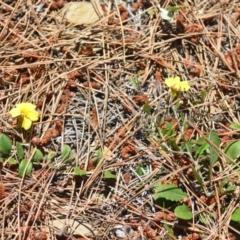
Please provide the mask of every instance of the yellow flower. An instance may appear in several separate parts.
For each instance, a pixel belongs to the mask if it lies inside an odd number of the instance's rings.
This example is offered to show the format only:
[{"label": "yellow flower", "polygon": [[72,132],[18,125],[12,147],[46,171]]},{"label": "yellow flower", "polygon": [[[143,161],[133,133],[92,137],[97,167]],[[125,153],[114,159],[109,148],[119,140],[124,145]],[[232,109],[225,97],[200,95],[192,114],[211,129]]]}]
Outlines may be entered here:
[{"label": "yellow flower", "polygon": [[182,81],[181,82],[180,77],[176,76],[178,77],[172,78],[168,78],[165,80],[165,84],[174,91],[177,92],[188,91],[190,88],[188,81]]},{"label": "yellow flower", "polygon": [[35,110],[36,108],[37,107],[33,104],[29,103],[19,103],[21,104],[16,104],[16,107],[14,108],[9,112],[12,118],[19,117],[19,119],[21,122],[21,127],[27,130],[31,127],[32,123],[33,122],[38,120],[39,118],[39,113]]}]

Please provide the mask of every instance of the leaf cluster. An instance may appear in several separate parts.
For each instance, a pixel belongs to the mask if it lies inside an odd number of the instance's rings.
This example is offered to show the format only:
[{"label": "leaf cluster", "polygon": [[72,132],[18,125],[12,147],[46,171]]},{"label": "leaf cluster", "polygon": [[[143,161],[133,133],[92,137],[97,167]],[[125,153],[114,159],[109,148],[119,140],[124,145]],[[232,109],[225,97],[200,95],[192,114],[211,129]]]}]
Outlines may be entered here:
[{"label": "leaf cluster", "polygon": [[[4,134],[0,134],[0,162],[6,162],[9,167],[13,169],[17,169],[18,174],[20,177],[24,177],[32,173],[34,169],[35,168],[41,165],[42,161],[45,157],[43,152],[39,149],[35,148],[31,149],[29,154],[27,150],[22,144],[18,142],[14,145],[13,144],[9,137]],[[60,159],[65,163],[72,160],[73,158],[73,152],[69,146],[65,145],[62,150],[61,153]],[[49,163],[49,167],[55,168],[53,162],[53,160],[56,155],[56,153],[52,151],[51,151],[47,154],[46,159],[47,159]]]}]

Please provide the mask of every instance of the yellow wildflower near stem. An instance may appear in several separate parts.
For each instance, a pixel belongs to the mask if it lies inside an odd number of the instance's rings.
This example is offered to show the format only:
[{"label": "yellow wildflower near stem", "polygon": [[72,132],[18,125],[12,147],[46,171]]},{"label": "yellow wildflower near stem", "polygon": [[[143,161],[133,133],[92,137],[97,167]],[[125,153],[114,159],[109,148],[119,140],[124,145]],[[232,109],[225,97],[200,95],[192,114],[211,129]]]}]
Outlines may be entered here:
[{"label": "yellow wildflower near stem", "polygon": [[36,108],[37,107],[33,104],[29,103],[20,103],[15,105],[17,106],[8,113],[10,114],[12,118],[14,118],[18,117],[20,122],[21,127],[27,130],[31,127],[32,123],[33,122],[37,121],[39,118],[39,113],[35,110]]},{"label": "yellow wildflower near stem", "polygon": [[174,91],[177,92],[179,92],[188,91],[190,88],[188,81],[182,81],[181,82],[180,77],[176,76],[178,77],[172,78],[168,78],[165,80],[165,84]]}]

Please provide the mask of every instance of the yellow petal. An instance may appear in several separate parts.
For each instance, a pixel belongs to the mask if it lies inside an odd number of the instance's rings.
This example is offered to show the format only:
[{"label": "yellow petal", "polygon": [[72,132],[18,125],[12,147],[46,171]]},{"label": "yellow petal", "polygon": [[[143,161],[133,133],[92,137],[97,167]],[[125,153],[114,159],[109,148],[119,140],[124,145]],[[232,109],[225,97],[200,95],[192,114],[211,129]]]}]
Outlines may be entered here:
[{"label": "yellow petal", "polygon": [[22,125],[22,129],[23,127],[26,131],[27,130],[31,127],[32,123],[33,122],[29,119],[25,117],[23,117]]},{"label": "yellow petal", "polygon": [[39,113],[37,111],[33,110],[29,111],[28,111],[26,115],[26,117],[27,117],[32,121],[37,121],[39,118]]},{"label": "yellow petal", "polygon": [[32,121],[37,121],[39,118],[39,113],[35,110],[36,106],[34,104],[28,103],[19,103],[21,104],[17,104],[17,107],[21,109],[21,111],[22,115],[23,115],[28,118]]},{"label": "yellow petal", "polygon": [[175,82],[178,83],[181,81],[179,76],[176,76],[174,79]]},{"label": "yellow petal", "polygon": [[21,104],[17,104],[16,106],[21,108],[22,111],[25,111],[26,109],[31,110],[35,110],[36,109],[36,105],[35,105],[31,103],[19,103]]},{"label": "yellow petal", "polygon": [[181,87],[180,85],[181,91],[188,91],[190,88],[188,81],[184,81],[182,82],[181,83]]},{"label": "yellow petal", "polygon": [[168,78],[165,80],[165,84],[170,88],[171,88],[175,85],[180,83],[180,77],[176,76],[178,77],[172,78]]},{"label": "yellow petal", "polygon": [[9,113],[13,119],[14,118],[17,117],[21,115],[21,111],[20,108],[16,108],[18,107],[12,109],[12,111],[11,109]]},{"label": "yellow petal", "polygon": [[181,81],[180,77],[178,76],[174,77],[176,78],[169,78],[165,80],[165,84],[174,91],[176,92],[181,91],[187,91],[191,88],[190,87],[188,83],[188,81]]}]

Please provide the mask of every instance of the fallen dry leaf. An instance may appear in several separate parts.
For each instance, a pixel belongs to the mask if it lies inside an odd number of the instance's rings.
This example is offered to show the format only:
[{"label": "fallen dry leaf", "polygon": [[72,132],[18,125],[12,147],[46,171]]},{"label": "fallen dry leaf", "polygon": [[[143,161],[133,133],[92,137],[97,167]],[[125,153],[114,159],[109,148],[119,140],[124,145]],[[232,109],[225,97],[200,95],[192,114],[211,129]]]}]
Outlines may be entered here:
[{"label": "fallen dry leaf", "polygon": [[64,6],[64,7],[60,12],[60,16],[64,18],[68,21],[75,24],[81,24],[79,25],[86,24],[90,24],[95,22],[99,20],[102,15],[103,17],[103,12],[100,6],[100,5],[97,1],[87,2],[84,1],[80,2],[70,2]]}]

